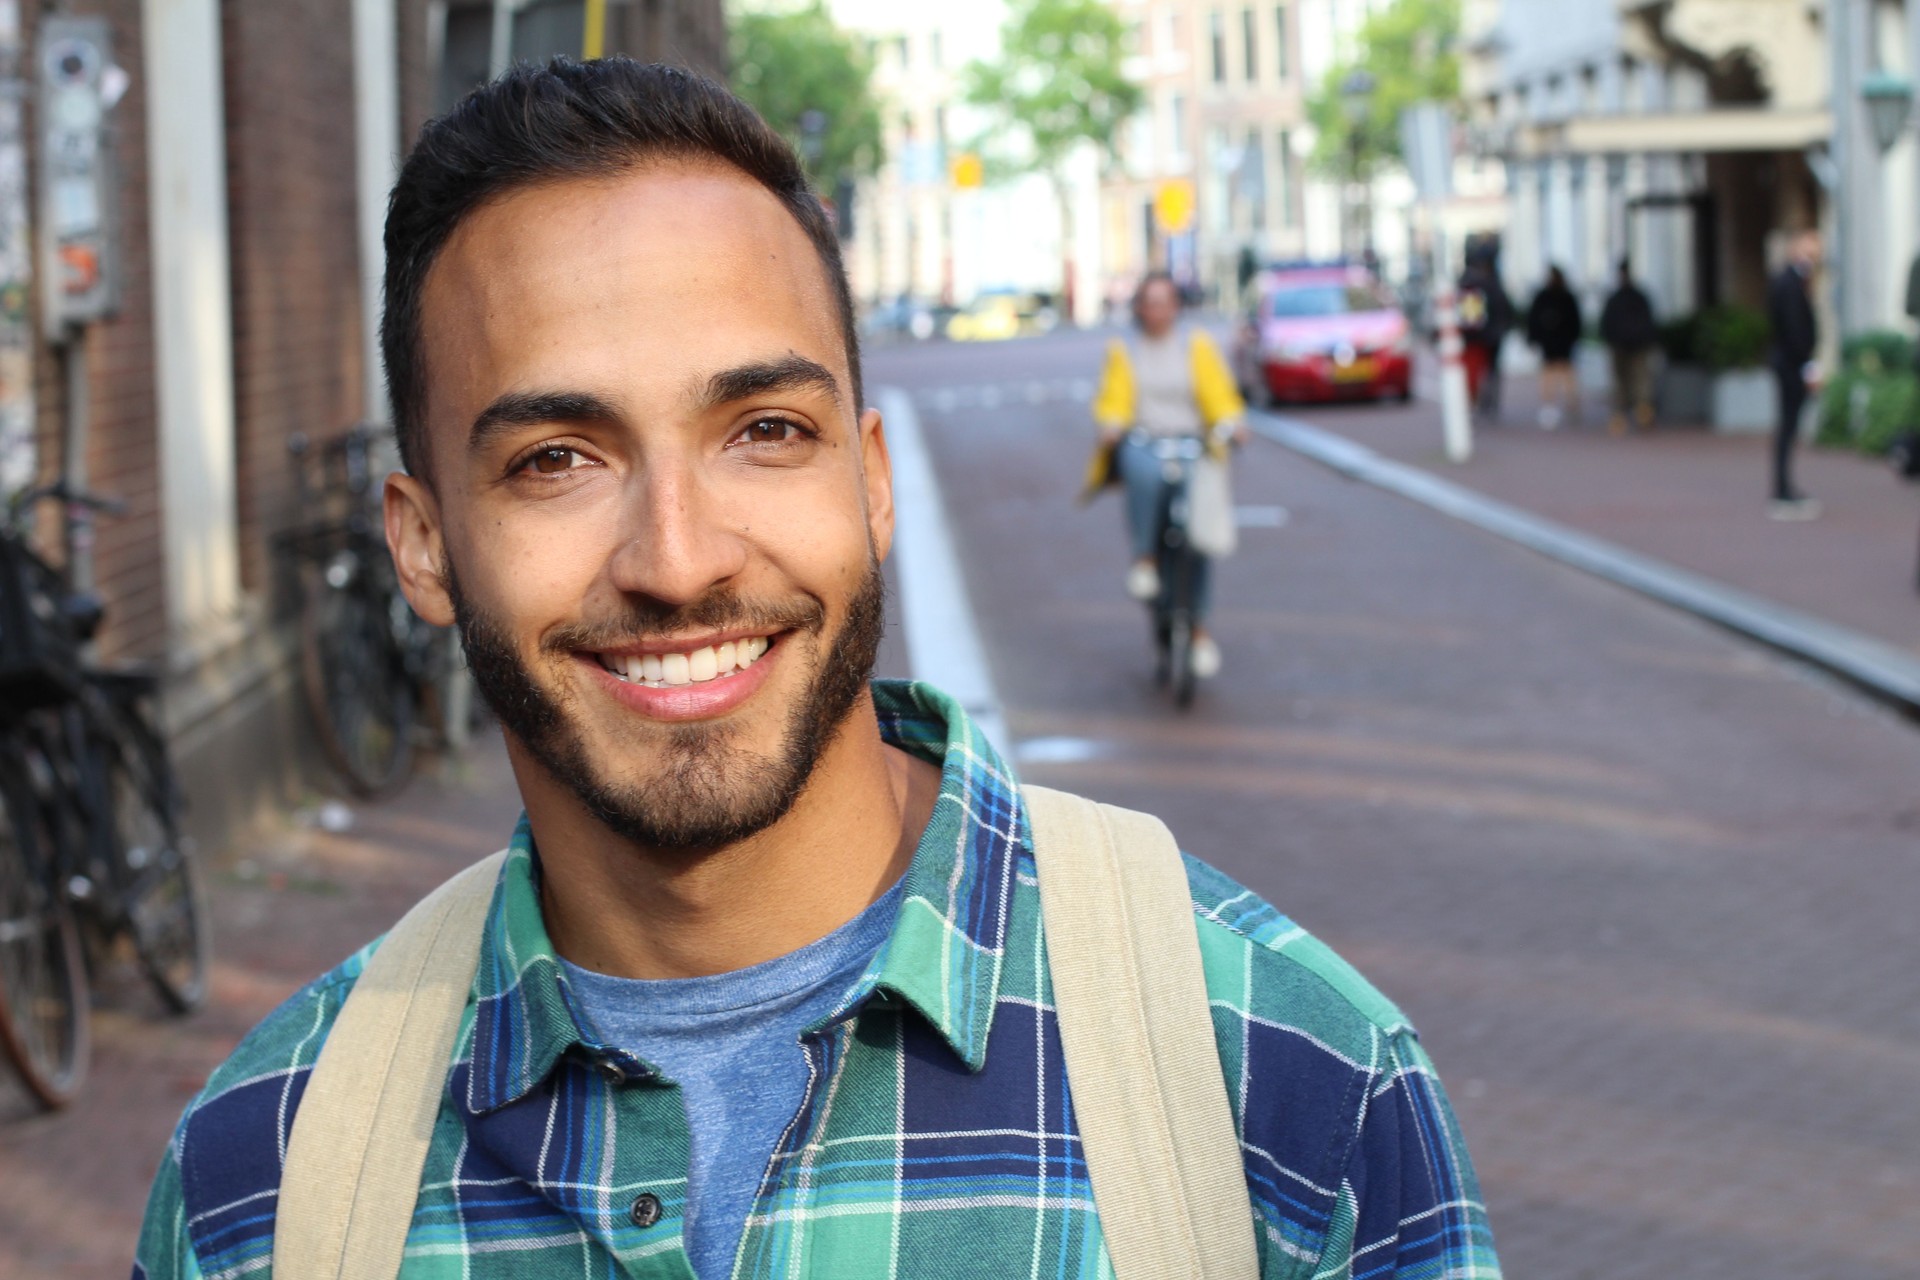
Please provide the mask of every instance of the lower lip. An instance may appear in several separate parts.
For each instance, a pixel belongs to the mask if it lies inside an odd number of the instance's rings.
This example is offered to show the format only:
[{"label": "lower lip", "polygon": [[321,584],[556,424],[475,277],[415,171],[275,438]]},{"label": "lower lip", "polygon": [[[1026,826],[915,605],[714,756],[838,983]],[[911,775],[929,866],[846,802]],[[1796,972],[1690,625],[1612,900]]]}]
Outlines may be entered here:
[{"label": "lower lip", "polygon": [[657,687],[627,682],[606,669],[595,656],[579,655],[578,659],[616,701],[633,711],[656,720],[682,722],[719,717],[739,707],[769,679],[770,669],[784,651],[784,636],[748,668],[708,681],[679,686]]}]

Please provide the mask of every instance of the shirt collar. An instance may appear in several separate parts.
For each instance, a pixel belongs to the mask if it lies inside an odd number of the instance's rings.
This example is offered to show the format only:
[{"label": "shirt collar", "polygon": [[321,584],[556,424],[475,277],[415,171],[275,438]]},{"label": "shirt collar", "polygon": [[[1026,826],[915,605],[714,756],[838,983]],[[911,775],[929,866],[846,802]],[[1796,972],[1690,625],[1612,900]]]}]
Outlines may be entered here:
[{"label": "shirt collar", "polygon": [[[931,686],[910,681],[875,680],[871,687],[883,741],[942,767],[941,787],[932,815],[905,875],[901,907],[891,932],[855,993],[854,1004],[879,991],[901,999],[924,1016],[971,1071],[982,1068],[997,998],[1018,866],[1031,849],[1015,776],[956,701]],[[485,929],[473,991],[476,1003],[466,1104],[475,1115],[515,1102],[544,1080],[563,1056],[580,1051],[603,1053],[580,1014],[541,917],[537,857],[524,813],[513,835]]]}]

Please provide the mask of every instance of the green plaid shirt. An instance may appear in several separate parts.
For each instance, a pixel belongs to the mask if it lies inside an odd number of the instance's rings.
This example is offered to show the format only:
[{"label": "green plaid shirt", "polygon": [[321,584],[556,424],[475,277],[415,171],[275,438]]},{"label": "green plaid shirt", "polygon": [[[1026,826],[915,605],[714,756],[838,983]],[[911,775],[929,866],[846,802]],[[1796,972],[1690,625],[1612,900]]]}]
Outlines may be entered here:
[{"label": "green plaid shirt", "polygon": [[[806,1097],[763,1175],[735,1260],[734,1277],[1038,1277],[1083,1280],[1112,1276],[1081,1150],[1055,1023],[1029,831],[1017,779],[951,700],[925,685],[876,681],[875,699],[885,739],[943,767],[941,797],[905,878],[903,905],[888,940],[831,1018],[801,1039],[812,1071]],[[1191,859],[1189,875],[1221,1060],[1236,1113],[1264,1277],[1494,1278],[1499,1271],[1479,1192],[1451,1112],[1423,1050],[1402,1015],[1330,951],[1248,891]],[[538,909],[538,863],[523,819],[501,875],[405,1248],[404,1280],[571,1276],[692,1278],[681,1242],[690,1140],[676,1086],[586,1030]],[[166,1153],[152,1193],[134,1275],[154,1280],[268,1276],[278,1185],[290,1127],[318,1051],[366,959],[364,951],[297,994],[251,1033],[188,1109]]]}]

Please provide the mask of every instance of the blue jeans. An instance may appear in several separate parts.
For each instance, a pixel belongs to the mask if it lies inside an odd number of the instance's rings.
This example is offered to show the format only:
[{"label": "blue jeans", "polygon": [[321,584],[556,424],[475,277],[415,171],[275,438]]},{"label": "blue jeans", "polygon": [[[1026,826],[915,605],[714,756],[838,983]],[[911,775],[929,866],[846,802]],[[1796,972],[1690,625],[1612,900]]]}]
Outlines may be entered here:
[{"label": "blue jeans", "polygon": [[[1172,488],[1165,479],[1161,462],[1148,447],[1129,438],[1122,441],[1115,457],[1125,488],[1125,510],[1133,558],[1162,560],[1161,527]],[[1196,555],[1193,559],[1190,583],[1190,604],[1193,618],[1197,625],[1206,619],[1210,603],[1211,562],[1208,557]],[[1162,565],[1163,593],[1169,578]]]}]

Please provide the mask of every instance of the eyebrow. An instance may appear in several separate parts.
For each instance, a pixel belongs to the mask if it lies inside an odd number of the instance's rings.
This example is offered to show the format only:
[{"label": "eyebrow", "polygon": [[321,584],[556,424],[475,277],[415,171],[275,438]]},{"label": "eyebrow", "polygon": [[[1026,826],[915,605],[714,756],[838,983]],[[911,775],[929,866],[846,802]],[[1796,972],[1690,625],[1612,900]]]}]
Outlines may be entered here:
[{"label": "eyebrow", "polygon": [[843,402],[839,382],[827,368],[804,356],[791,353],[781,358],[744,364],[717,372],[708,378],[699,395],[700,407],[706,409],[774,393],[810,390],[825,393],[838,405]]},{"label": "eyebrow", "polygon": [[623,415],[607,400],[588,392],[508,392],[497,398],[476,417],[470,429],[468,447],[470,452],[483,451],[497,437],[519,427],[549,423],[612,423],[620,421]]}]

